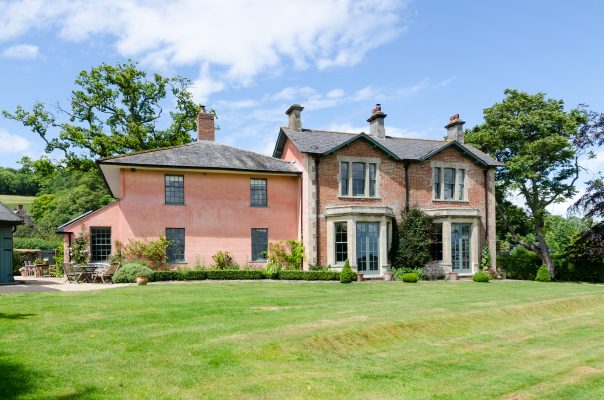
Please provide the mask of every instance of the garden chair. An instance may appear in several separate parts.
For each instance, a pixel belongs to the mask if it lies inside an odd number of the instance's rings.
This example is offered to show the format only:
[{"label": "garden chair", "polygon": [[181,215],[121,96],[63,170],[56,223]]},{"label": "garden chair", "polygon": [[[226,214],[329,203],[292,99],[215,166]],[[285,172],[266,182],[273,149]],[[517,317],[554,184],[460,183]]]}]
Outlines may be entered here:
[{"label": "garden chair", "polygon": [[66,276],[67,282],[68,282],[72,283],[77,282],[77,275],[74,270],[73,265],[72,263],[63,263],[63,269],[65,278]]},{"label": "garden chair", "polygon": [[34,276],[35,274],[35,265],[33,262],[29,261],[25,261],[25,267],[27,272],[27,276]]},{"label": "garden chair", "polygon": [[112,283],[111,279],[114,274],[117,270],[119,266],[119,264],[108,264],[97,268],[97,269],[93,274],[92,282],[94,282],[98,279],[100,279],[103,284],[105,283],[105,279],[110,279],[108,280]]}]

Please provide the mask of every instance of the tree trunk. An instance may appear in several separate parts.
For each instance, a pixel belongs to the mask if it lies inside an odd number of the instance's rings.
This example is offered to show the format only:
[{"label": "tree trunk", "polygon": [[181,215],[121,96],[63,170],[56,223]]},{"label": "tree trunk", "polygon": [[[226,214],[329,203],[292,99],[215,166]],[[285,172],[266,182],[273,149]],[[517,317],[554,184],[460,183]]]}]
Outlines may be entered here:
[{"label": "tree trunk", "polygon": [[547,244],[542,230],[543,226],[542,222],[536,222],[535,231],[539,244],[539,255],[544,265],[546,265],[551,278],[554,279],[555,275],[555,267],[552,259],[549,252],[549,248]]}]

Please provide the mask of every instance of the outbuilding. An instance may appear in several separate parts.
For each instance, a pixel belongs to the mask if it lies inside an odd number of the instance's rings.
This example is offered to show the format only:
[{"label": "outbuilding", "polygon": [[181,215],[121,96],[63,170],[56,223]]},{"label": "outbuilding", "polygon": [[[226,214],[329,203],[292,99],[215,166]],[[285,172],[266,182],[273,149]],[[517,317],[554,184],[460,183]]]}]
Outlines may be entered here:
[{"label": "outbuilding", "polygon": [[14,283],[13,274],[13,233],[17,225],[22,224],[23,220],[11,210],[0,203],[0,284]]}]

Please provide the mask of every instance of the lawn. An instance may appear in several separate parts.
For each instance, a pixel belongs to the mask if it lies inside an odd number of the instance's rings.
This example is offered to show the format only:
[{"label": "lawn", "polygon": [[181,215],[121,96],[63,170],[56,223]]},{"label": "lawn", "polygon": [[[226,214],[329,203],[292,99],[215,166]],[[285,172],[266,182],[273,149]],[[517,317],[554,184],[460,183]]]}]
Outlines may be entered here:
[{"label": "lawn", "polygon": [[583,284],[519,282],[507,281],[484,284],[471,282],[371,283],[345,285],[329,282],[299,283],[277,282],[208,282],[131,287],[83,293],[36,293],[0,295],[0,399],[77,398],[143,399],[258,398],[293,399],[299,398],[446,399],[589,399],[604,398],[604,286]]},{"label": "lawn", "polygon": [[8,195],[0,195],[0,202],[2,203],[7,207],[11,209],[15,209],[20,204],[24,205],[24,209],[28,211],[32,203],[36,197],[34,196],[30,196]]}]

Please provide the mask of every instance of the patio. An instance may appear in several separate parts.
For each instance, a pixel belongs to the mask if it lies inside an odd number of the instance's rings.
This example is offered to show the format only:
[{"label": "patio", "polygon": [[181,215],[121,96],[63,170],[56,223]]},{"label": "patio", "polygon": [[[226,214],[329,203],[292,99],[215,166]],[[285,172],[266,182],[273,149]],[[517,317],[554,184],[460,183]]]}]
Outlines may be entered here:
[{"label": "patio", "polygon": [[64,278],[46,277],[14,276],[15,284],[4,285],[0,285],[0,293],[38,292],[81,292],[90,291],[128,286],[128,284],[112,284],[86,283],[74,284],[69,282]]}]

